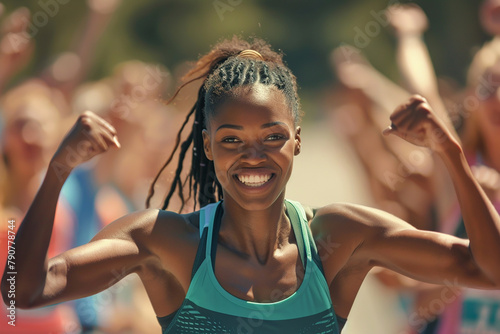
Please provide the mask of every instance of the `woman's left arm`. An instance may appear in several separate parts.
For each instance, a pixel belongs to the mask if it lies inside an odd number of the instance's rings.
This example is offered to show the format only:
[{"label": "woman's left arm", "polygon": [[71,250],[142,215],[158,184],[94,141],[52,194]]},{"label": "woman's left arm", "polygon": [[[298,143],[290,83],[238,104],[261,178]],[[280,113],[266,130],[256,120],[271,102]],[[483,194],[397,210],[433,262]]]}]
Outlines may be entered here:
[{"label": "woman's left arm", "polygon": [[[416,276],[425,275],[424,271],[440,265],[439,260],[450,260],[442,264],[448,266],[442,269],[452,274],[449,278],[461,280],[466,285],[488,288],[500,288],[500,218],[494,207],[483,190],[474,178],[463,153],[462,149],[441,120],[435,115],[425,99],[419,96],[413,96],[408,103],[399,107],[391,116],[391,125],[383,134],[394,134],[413,144],[430,148],[442,159],[446,166],[452,179],[457,194],[469,241],[437,233],[406,230],[397,232],[391,233],[390,229],[384,232],[383,244],[396,246],[395,250],[401,249],[408,257],[418,257],[423,254],[423,260],[431,262],[427,265],[423,263],[402,270]],[[420,247],[435,248],[435,257],[420,249]],[[385,266],[391,267],[395,265],[387,262]],[[405,239],[403,244],[397,243]],[[391,256],[386,254],[389,258],[391,263]],[[407,251],[403,251],[406,245]]]}]

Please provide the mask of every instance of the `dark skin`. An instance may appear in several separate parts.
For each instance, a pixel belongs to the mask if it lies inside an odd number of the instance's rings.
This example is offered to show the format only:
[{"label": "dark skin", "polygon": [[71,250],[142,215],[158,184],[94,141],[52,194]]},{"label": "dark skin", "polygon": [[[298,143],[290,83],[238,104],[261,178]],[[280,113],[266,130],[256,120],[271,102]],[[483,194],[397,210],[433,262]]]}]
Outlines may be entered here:
[{"label": "dark skin", "polygon": [[[95,294],[129,274],[138,273],[146,289],[157,316],[165,316],[179,308],[189,287],[192,268],[199,241],[198,212],[183,215],[159,210],[147,210],[133,213],[117,220],[98,233],[91,242],[50,259],[45,258],[59,192],[71,168],[118,144],[115,129],[91,112],[81,116],[54,156],[41,187],[19,230],[16,242],[17,290],[16,306],[24,308],[34,308]],[[300,128],[295,123],[283,94],[271,87],[254,86],[242,89],[215,110],[203,135],[206,156],[214,161],[216,173],[224,192],[223,212],[215,269],[216,277],[223,288],[238,298],[260,302],[277,301],[290,296],[301,285],[303,273],[294,235],[284,208],[285,189],[292,170],[294,156],[300,153]],[[366,273],[374,266],[382,266],[414,278],[442,284],[446,279],[473,288],[500,289],[500,268],[496,254],[500,254],[500,218],[470,172],[460,147],[423,98],[415,96],[391,115],[392,126],[384,133],[397,135],[414,144],[431,147],[444,161],[454,182],[460,202],[470,241],[432,232],[420,231],[391,215],[374,209],[350,204],[335,204],[321,208],[309,216],[309,222],[320,254],[336,313],[346,318]],[[8,285],[4,285],[1,290],[7,303]],[[70,156],[68,152],[79,152],[79,156]]]}]

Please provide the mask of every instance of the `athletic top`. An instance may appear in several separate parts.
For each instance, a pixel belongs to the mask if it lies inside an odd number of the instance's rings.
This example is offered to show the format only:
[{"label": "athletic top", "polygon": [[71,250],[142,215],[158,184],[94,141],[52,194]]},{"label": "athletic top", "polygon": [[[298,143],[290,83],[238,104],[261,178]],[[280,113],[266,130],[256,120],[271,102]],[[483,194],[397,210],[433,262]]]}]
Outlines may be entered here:
[{"label": "athletic top", "polygon": [[183,304],[176,312],[158,319],[161,325],[163,334],[184,333],[285,333],[340,333],[339,326],[332,304],[328,287],[314,241],[307,223],[305,212],[300,203],[287,200],[286,204],[288,216],[295,234],[299,251],[305,270],[303,281],[297,291],[285,299],[276,302],[260,303],[240,299],[227,292],[218,282],[214,272],[215,256],[218,236],[222,214],[221,202],[208,205],[200,210],[200,241],[192,273],[192,279]]}]

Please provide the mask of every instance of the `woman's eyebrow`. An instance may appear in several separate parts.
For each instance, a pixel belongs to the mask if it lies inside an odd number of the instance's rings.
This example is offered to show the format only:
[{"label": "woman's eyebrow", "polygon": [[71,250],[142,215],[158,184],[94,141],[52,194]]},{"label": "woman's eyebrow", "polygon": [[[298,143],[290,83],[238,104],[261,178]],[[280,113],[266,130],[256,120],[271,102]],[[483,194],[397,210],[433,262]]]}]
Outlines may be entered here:
[{"label": "woman's eyebrow", "polygon": [[267,123],[262,125],[261,128],[267,128],[272,127],[278,125],[285,126],[283,127],[288,127],[285,123],[278,121],[274,122]]},{"label": "woman's eyebrow", "polygon": [[[243,130],[243,126],[230,124],[223,124],[216,129],[216,132],[220,130],[221,129],[226,128],[239,130]],[[278,121],[274,122],[272,122],[263,124],[261,127],[262,128],[267,128],[279,125],[287,127],[287,126],[285,123]]]},{"label": "woman's eyebrow", "polygon": [[216,132],[220,130],[221,129],[226,128],[239,130],[243,130],[243,126],[236,125],[230,124],[224,124],[220,126],[216,129]]}]

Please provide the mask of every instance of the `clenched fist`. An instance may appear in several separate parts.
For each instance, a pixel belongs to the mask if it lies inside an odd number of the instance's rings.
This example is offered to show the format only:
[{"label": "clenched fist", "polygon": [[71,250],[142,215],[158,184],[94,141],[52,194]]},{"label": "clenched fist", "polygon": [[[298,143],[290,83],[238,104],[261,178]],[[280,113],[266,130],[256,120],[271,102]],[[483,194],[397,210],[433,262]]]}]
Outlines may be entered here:
[{"label": "clenched fist", "polygon": [[57,169],[60,175],[67,173],[77,166],[89,160],[93,157],[108,150],[112,146],[120,149],[120,144],[118,141],[114,127],[104,120],[92,112],[87,111],[80,115],[75,124],[65,137],[54,155],[51,162],[51,166]]},{"label": "clenched fist", "polygon": [[442,120],[439,119],[430,106],[424,97],[416,95],[411,97],[407,103],[400,106],[391,114],[390,119],[392,123],[388,128],[383,131],[384,135],[394,134],[411,143],[420,146],[427,147],[437,152],[443,152],[449,147],[459,145],[454,138]]}]

